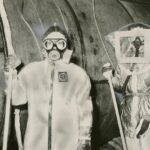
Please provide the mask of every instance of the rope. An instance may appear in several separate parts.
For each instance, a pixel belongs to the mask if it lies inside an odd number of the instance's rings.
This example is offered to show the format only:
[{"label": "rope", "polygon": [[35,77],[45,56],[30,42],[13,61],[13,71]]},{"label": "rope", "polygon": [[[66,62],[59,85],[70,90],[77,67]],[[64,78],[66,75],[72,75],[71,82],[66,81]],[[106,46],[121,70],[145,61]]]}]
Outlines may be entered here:
[{"label": "rope", "polygon": [[117,72],[116,68],[113,63],[107,51],[105,44],[103,40],[102,35],[98,26],[97,20],[95,12],[95,0],[93,0],[93,14],[96,27],[98,32],[99,38],[101,42],[105,52],[108,58],[110,63],[111,63],[112,66],[115,70]]},{"label": "rope", "polygon": [[34,0],[30,0],[34,9],[36,13],[41,26],[42,32],[43,34],[45,31],[45,29],[39,14],[35,5],[33,1]]},{"label": "rope", "polygon": [[30,31],[33,37],[38,48],[38,49],[40,56],[41,61],[42,59],[42,55],[40,46],[36,36],[32,29],[28,23],[25,19],[23,15],[20,13],[20,15],[22,19],[26,25],[27,27]]}]

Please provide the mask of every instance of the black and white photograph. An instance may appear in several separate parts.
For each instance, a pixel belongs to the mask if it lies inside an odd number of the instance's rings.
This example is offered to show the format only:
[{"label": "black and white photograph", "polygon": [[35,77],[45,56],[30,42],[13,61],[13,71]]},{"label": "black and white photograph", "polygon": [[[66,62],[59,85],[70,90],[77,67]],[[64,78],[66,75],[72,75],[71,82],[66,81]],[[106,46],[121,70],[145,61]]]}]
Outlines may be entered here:
[{"label": "black and white photograph", "polygon": [[0,150],[150,150],[150,0],[0,0]]}]

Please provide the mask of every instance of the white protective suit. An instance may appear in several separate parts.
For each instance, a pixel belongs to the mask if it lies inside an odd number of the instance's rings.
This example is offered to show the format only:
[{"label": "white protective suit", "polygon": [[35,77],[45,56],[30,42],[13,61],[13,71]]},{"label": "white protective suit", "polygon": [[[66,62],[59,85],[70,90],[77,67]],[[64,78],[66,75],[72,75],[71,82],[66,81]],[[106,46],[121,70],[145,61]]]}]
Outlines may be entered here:
[{"label": "white protective suit", "polygon": [[49,150],[77,150],[78,145],[80,140],[90,140],[90,134],[92,123],[92,105],[91,98],[89,95],[91,86],[89,78],[84,70],[76,65],[72,63],[67,64],[60,60],[57,61],[53,64],[46,60],[38,62],[34,62],[26,66],[13,81],[13,85],[12,100],[13,105],[19,105],[23,104],[28,103],[28,117],[27,128],[25,133],[24,146],[24,150],[48,150],[48,145],[50,146]]},{"label": "white protective suit", "polygon": [[149,92],[150,78],[150,74],[149,76],[150,70],[150,65],[141,65],[137,64],[137,68],[141,66],[142,70],[145,66],[147,68],[140,72],[130,72],[125,69],[123,65],[119,65],[119,72],[120,74],[113,78],[113,84],[115,89],[121,91],[121,90],[126,79],[128,75],[130,75],[130,79],[126,87],[125,93],[123,97],[122,107],[121,112],[121,118],[127,145],[128,150],[149,150],[150,148],[150,141],[149,143],[150,137],[150,128],[149,124],[150,110],[149,105],[150,107],[150,96]]},{"label": "white protective suit", "polygon": [[[113,85],[116,90],[122,93],[122,98],[123,100],[121,106],[122,106],[121,113],[121,118],[127,145],[128,150],[150,150],[150,127],[149,123],[150,119],[150,90],[149,92],[150,86],[150,64],[148,63],[119,63],[118,61],[118,66],[114,76],[112,79]],[[109,40],[114,47],[115,47],[113,39],[113,34],[111,34],[107,37],[111,38]],[[127,81],[128,77],[129,79],[124,89],[125,82]],[[121,29],[128,29],[130,25]],[[127,50],[127,48],[123,50]]]}]

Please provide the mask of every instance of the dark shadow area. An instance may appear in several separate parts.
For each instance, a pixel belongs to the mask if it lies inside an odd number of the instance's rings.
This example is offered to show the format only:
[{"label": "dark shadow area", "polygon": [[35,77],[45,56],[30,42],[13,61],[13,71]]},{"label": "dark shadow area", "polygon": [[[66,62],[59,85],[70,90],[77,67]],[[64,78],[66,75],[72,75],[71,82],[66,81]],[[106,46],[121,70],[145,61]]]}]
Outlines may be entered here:
[{"label": "dark shadow area", "polygon": [[[94,111],[93,112],[93,121],[92,140],[92,149],[95,150],[100,149],[102,146],[107,144],[107,142],[112,140],[113,138],[118,137],[120,136],[115,112],[114,108],[110,91],[108,83],[106,80],[101,80],[103,81],[91,81],[92,85],[91,96],[92,96],[93,106]],[[118,102],[118,99],[117,100]]]},{"label": "dark shadow area", "polygon": [[94,83],[91,79],[91,88],[92,86],[91,90],[91,94],[93,106],[93,122],[91,136],[91,149],[93,150],[97,150],[99,146],[99,139],[100,139],[99,135],[97,131],[98,131],[99,120],[98,113],[98,108],[96,104],[96,101],[97,91],[95,87]]}]

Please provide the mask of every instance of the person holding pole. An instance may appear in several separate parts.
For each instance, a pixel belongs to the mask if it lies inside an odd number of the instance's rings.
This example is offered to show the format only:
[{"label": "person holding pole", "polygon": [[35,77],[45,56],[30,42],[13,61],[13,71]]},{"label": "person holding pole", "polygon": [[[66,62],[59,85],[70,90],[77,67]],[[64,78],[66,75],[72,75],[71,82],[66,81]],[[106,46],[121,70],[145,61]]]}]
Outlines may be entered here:
[{"label": "person holding pole", "polygon": [[[22,69],[18,74],[14,71],[14,74],[12,84],[12,105],[18,106],[27,103],[28,105],[28,118],[27,125],[23,147],[24,150],[77,150],[90,149],[91,132],[92,122],[92,103],[90,95],[91,84],[89,78],[87,74],[83,69],[78,66],[74,64],[69,62],[71,57],[72,52],[69,48],[69,40],[68,36],[59,26],[53,26],[48,29],[43,38],[43,47],[42,51],[44,59],[43,61],[35,62],[29,64]],[[15,59],[10,57],[9,57],[7,62],[6,69],[12,68],[14,69]]]},{"label": "person holding pole", "polygon": [[[115,43],[117,39],[121,39],[119,44],[120,50],[120,56],[116,53],[118,64],[117,68],[113,71],[111,64],[108,63],[104,65],[103,70],[103,75],[109,80],[111,90],[115,89],[120,94],[121,108],[121,115],[119,118],[119,113],[117,113],[119,120],[118,124],[124,128],[120,128],[123,132],[124,137],[122,141],[123,143],[125,142],[127,150],[150,150],[150,130],[149,126],[150,120],[150,107],[149,109],[150,101],[149,86],[150,77],[149,72],[150,74],[150,67],[149,62],[147,62],[147,54],[149,54],[149,48],[147,52],[146,49],[149,46],[145,43],[149,43],[149,39],[145,38],[150,36],[150,26],[140,23],[133,23],[122,28],[116,33],[112,33],[107,36],[112,45],[116,48],[118,45]],[[131,54],[128,55],[126,61],[125,57],[121,57],[121,52]],[[113,99],[115,99],[113,91],[112,93]],[[120,58],[124,59],[124,63]],[[125,36],[125,32],[121,31],[127,31]],[[120,32],[124,33],[124,34],[118,33]],[[119,38],[118,37],[119,34]]]}]

